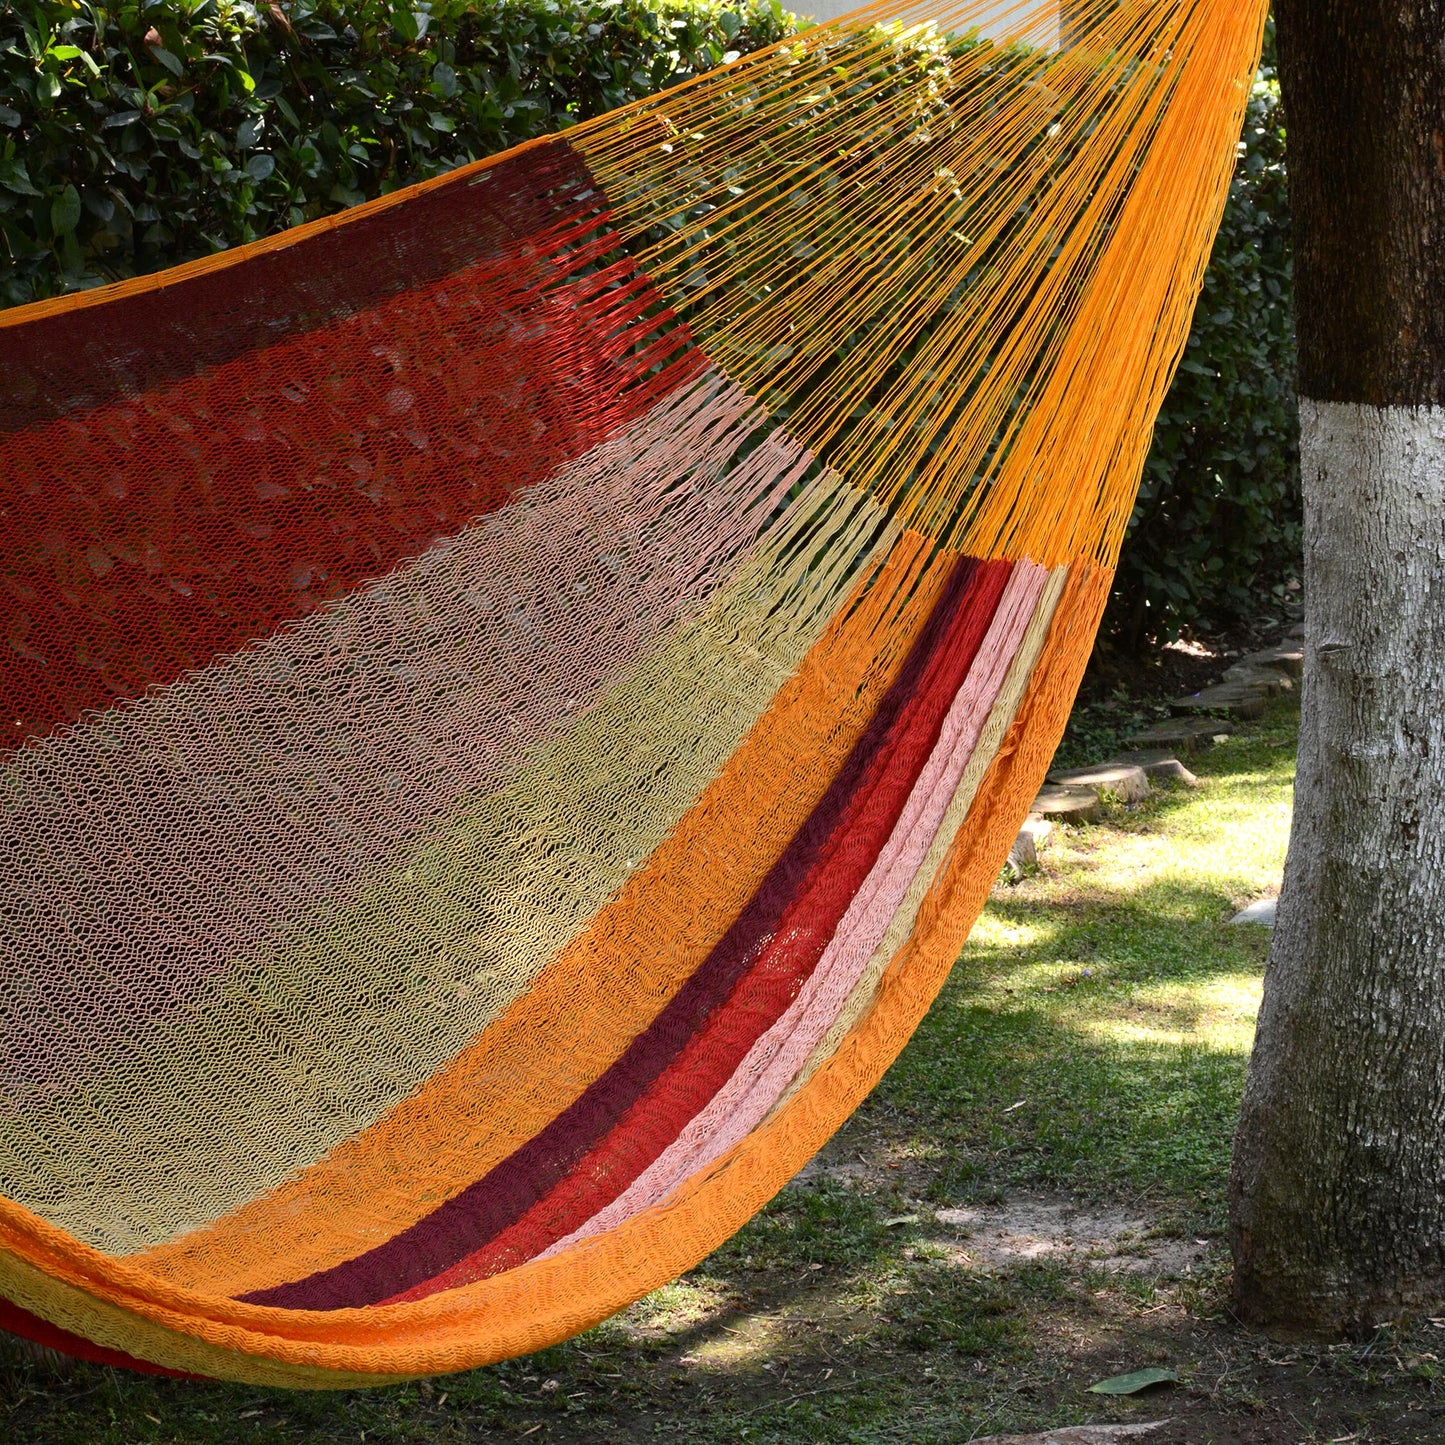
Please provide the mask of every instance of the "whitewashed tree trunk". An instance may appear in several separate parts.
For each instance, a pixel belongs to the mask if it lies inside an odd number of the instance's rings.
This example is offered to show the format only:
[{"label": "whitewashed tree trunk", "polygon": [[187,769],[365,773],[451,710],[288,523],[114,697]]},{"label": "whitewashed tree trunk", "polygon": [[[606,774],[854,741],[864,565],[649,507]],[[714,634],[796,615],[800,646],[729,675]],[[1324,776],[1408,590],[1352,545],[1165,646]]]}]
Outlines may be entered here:
[{"label": "whitewashed tree trunk", "polygon": [[1359,1332],[1412,1307],[1445,1312],[1445,0],[1276,0],[1294,235],[1305,511],[1306,668],[1293,833],[1236,1147],[1230,1199],[1236,1309],[1254,1322],[1317,1333]]},{"label": "whitewashed tree trunk", "polygon": [[1404,1305],[1433,1304],[1445,1295],[1445,716],[1445,410],[1304,401],[1301,408],[1301,448],[1306,500],[1306,667],[1293,829],[1256,1048],[1240,1126],[1233,1190],[1238,1287],[1249,1314],[1325,1331],[1365,1328]]}]

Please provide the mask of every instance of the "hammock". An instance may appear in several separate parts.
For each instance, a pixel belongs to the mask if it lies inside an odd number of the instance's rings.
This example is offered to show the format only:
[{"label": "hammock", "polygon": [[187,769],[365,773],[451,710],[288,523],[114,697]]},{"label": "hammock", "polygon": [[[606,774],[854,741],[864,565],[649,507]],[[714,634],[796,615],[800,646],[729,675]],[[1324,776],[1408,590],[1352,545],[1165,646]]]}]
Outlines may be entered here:
[{"label": "hammock", "polygon": [[620,112],[238,251],[3,315],[0,501],[4,1089],[0,1134],[0,1327],[93,1361],[267,1385],[348,1388],[467,1368],[548,1345],[592,1325],[702,1259],[785,1185],[883,1075],[944,981],[1047,767],[1091,645],[1161,399],[1182,345],[1227,189],[1266,0],[1102,0],[1073,6],[1061,36],[1053,6],[973,2],[913,28],[898,4],[865,9]]}]

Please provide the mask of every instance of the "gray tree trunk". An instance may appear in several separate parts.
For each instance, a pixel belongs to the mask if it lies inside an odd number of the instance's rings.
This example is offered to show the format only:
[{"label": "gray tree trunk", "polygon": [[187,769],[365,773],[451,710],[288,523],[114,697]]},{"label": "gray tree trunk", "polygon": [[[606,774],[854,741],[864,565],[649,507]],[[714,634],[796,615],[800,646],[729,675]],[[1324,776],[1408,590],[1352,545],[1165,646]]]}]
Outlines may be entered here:
[{"label": "gray tree trunk", "polygon": [[1279,0],[1276,6],[1295,230],[1305,528],[1306,666],[1293,833],[1235,1151],[1230,1196],[1236,1308],[1249,1320],[1318,1333],[1360,1332],[1403,1310],[1445,1303],[1445,0]]}]

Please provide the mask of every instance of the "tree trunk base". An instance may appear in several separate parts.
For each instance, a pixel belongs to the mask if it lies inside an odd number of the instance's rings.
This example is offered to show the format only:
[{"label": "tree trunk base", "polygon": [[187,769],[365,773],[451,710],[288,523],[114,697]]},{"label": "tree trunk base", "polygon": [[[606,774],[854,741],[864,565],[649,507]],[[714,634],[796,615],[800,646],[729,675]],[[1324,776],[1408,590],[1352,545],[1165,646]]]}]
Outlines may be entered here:
[{"label": "tree trunk base", "polygon": [[1319,1279],[1290,1280],[1246,1267],[1237,1266],[1230,1299],[1230,1311],[1239,1322],[1278,1340],[1300,1343],[1324,1343],[1342,1340],[1362,1341],[1371,1338],[1384,1326],[1397,1324],[1410,1325],[1422,1319],[1445,1315],[1445,1277],[1405,1281],[1390,1289],[1361,1282],[1328,1293],[1319,1288]]}]

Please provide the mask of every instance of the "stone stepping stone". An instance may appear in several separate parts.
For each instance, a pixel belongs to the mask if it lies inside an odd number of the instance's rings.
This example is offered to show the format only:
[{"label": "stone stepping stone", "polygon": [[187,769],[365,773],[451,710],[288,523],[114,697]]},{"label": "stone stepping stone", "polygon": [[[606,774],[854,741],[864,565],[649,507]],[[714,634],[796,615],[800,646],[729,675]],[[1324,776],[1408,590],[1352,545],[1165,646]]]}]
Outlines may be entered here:
[{"label": "stone stepping stone", "polygon": [[1053,825],[1040,815],[1030,814],[1022,826],[1010,851],[1006,866],[1015,880],[1022,878],[1027,872],[1038,867],[1038,846],[1052,833]]},{"label": "stone stepping stone", "polygon": [[1150,750],[1166,748],[1187,754],[1208,748],[1234,731],[1233,723],[1215,718],[1203,719],[1176,717],[1153,724],[1126,740],[1128,746],[1135,749]]},{"label": "stone stepping stone", "polygon": [[1237,913],[1228,921],[1232,924],[1255,924],[1270,928],[1275,925],[1277,897],[1268,897],[1256,900]]},{"label": "stone stepping stone", "polygon": [[1121,802],[1130,803],[1141,801],[1151,792],[1149,780],[1142,768],[1128,763],[1108,762],[1094,766],[1077,769],[1050,771],[1048,781],[1056,785],[1087,787],[1112,795]]},{"label": "stone stepping stone", "polygon": [[1101,819],[1103,808],[1098,794],[1093,788],[1051,785],[1040,790],[1030,811],[1045,818],[1074,823],[1091,823]]},{"label": "stone stepping stone", "polygon": [[1244,719],[1256,718],[1263,715],[1267,700],[1266,694],[1254,688],[1227,683],[1206,688],[1199,692],[1173,700],[1169,706],[1177,713],[1208,711],[1222,711]]},{"label": "stone stepping stone", "polygon": [[1277,671],[1297,680],[1302,677],[1304,661],[1302,643],[1287,640],[1283,644],[1251,653],[1240,659],[1240,666],[1250,666]]},{"label": "stone stepping stone", "polygon": [[997,1435],[975,1439],[972,1445],[1119,1445],[1123,1442],[1146,1438],[1160,1428],[1171,1423],[1170,1418],[1158,1421],[1121,1424],[1107,1424],[1061,1427],[1026,1435],[1015,1434]]},{"label": "stone stepping stone", "polygon": [[1194,786],[1198,784],[1198,779],[1171,751],[1164,749],[1144,749],[1121,753],[1109,760],[1109,764],[1134,766],[1142,769],[1150,780]]},{"label": "stone stepping stone", "polygon": [[1294,691],[1294,681],[1292,677],[1277,669],[1244,661],[1233,665],[1225,670],[1223,676],[1225,684],[1258,690],[1266,696],[1273,697],[1284,691]]}]

